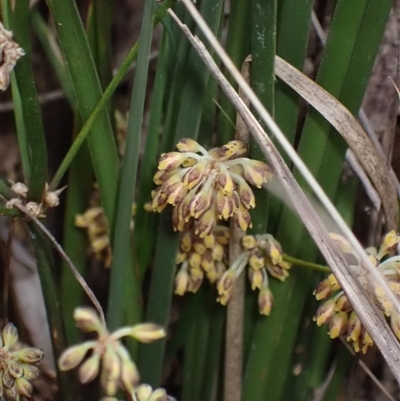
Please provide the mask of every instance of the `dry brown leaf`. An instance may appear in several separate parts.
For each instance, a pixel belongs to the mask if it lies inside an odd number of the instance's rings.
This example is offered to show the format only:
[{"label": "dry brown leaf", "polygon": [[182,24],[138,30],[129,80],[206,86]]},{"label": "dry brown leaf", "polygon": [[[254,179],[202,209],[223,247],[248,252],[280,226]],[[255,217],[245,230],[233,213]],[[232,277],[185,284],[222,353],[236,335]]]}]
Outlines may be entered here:
[{"label": "dry brown leaf", "polygon": [[397,229],[399,220],[397,196],[386,164],[354,116],[340,102],[321,87],[294,67],[276,55],[275,64],[275,74],[292,88],[327,119],[343,137],[370,178],[381,199],[386,219],[386,230]]}]

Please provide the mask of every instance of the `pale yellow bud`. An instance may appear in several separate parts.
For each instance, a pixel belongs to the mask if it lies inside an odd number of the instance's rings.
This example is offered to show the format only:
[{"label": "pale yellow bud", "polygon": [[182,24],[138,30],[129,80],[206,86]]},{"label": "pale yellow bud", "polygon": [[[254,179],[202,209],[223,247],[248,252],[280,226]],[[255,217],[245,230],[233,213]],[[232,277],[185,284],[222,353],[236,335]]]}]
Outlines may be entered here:
[{"label": "pale yellow bud", "polygon": [[149,343],[160,339],[165,337],[166,333],[164,329],[158,325],[151,323],[141,323],[143,324],[138,324],[132,327],[131,327],[130,331],[128,335],[143,343]]},{"label": "pale yellow bud", "polygon": [[136,394],[138,401],[148,401],[153,391],[151,386],[147,384],[140,384],[136,389]]},{"label": "pale yellow bud", "polygon": [[25,207],[28,211],[29,213],[35,217],[37,217],[41,216],[42,212],[43,212],[42,205],[32,201],[26,204]]},{"label": "pale yellow bud", "polygon": [[96,341],[87,341],[87,342],[67,348],[61,355],[58,361],[58,365],[61,371],[64,371],[72,369],[79,365],[82,361],[89,349],[92,349],[96,345]]},{"label": "pale yellow bud", "polygon": [[313,318],[317,325],[320,326],[330,321],[335,311],[335,307],[336,301],[335,299],[330,299],[322,304],[317,310],[315,317]]},{"label": "pale yellow bud", "polygon": [[19,394],[25,397],[26,397],[30,398],[32,396],[33,390],[32,384],[26,379],[23,377],[21,377],[17,379],[16,378],[15,385]]},{"label": "pale yellow bud", "polygon": [[274,299],[273,295],[269,288],[270,287],[264,287],[260,290],[258,298],[259,312],[259,313],[263,315],[269,316],[270,315]]},{"label": "pale yellow bud", "polygon": [[360,320],[354,311],[350,314],[347,327],[346,340],[349,341],[357,341],[361,333],[362,329],[362,325]]},{"label": "pale yellow bud", "polygon": [[7,323],[3,330],[2,334],[3,344],[5,344],[1,346],[4,346],[7,350],[9,349],[17,342],[18,338],[18,333],[16,327],[11,323]]},{"label": "pale yellow bud", "polygon": [[39,370],[37,367],[30,364],[21,364],[21,366],[23,370],[23,378],[24,376],[27,380],[32,381],[37,380],[39,376]]},{"label": "pale yellow bud", "polygon": [[79,369],[79,381],[82,383],[87,383],[93,380],[98,375],[100,366],[100,354],[96,352],[94,354],[85,361]]},{"label": "pale yellow bud", "polygon": [[181,268],[178,272],[175,278],[175,294],[182,296],[187,292],[189,283],[189,275],[186,268]]},{"label": "pale yellow bud", "polygon": [[15,183],[11,186],[11,190],[16,194],[24,198],[27,196],[29,190],[27,186],[24,183],[18,182],[16,183]]},{"label": "pale yellow bud", "polygon": [[347,329],[348,319],[348,314],[345,312],[338,312],[333,315],[333,316],[329,322],[328,331],[329,334],[332,339],[336,338],[345,333],[346,329]]},{"label": "pale yellow bud", "polygon": [[44,355],[43,351],[37,348],[30,347],[28,348],[24,348],[20,350],[13,353],[13,356],[17,359],[23,362],[28,363],[36,363],[40,361],[43,357]]},{"label": "pale yellow bud", "polygon": [[21,365],[15,360],[9,360],[7,364],[7,368],[10,375],[15,379],[16,379],[23,376],[23,369]]},{"label": "pale yellow bud", "polygon": [[106,331],[102,324],[96,312],[91,308],[83,307],[79,307],[74,310],[74,314],[73,314],[75,322],[77,327],[86,332],[93,332],[102,333]]},{"label": "pale yellow bud", "polygon": [[254,235],[247,235],[242,238],[242,246],[244,249],[245,250],[250,250],[254,249],[257,245],[257,241]]},{"label": "pale yellow bud", "polygon": [[181,152],[192,152],[196,153],[201,152],[206,152],[204,148],[200,145],[193,139],[189,138],[183,138],[176,144],[177,149]]}]

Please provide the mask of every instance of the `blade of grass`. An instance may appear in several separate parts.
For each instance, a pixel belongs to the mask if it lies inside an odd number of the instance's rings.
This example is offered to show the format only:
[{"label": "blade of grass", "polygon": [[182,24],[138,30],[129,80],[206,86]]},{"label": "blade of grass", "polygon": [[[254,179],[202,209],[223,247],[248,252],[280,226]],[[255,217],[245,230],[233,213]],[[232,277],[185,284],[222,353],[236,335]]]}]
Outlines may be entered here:
[{"label": "blade of grass", "polygon": [[[274,279],[270,286],[275,298],[273,311],[270,317],[258,316],[255,321],[255,328],[245,369],[242,400],[261,400],[265,398],[268,387],[268,400],[279,400],[288,367],[285,363],[291,355],[295,340],[293,334],[297,332],[296,328],[299,323],[299,317],[295,314],[287,313],[290,306],[289,298],[293,296],[293,302],[301,308],[301,304],[297,303],[296,298],[302,295],[306,288],[298,291],[296,285],[307,275],[311,276],[310,272],[305,273],[295,272],[294,276],[289,279],[287,283],[278,284]],[[312,2],[279,1],[278,16],[277,51],[289,55],[292,60],[301,66],[304,62],[307,43]],[[270,106],[266,108],[276,113],[276,120],[284,123],[285,132],[289,140],[293,142],[295,129],[297,122],[297,97],[287,91],[280,84],[272,93],[271,99],[266,100]],[[275,201],[269,214],[273,220],[269,225],[275,227],[281,206],[280,201]],[[275,48],[269,50],[268,62],[273,63],[269,67],[270,71],[274,73]],[[261,210],[257,217],[262,221]],[[278,348],[279,343],[284,345],[284,349]],[[274,83],[275,75],[270,83],[270,86]],[[296,34],[290,29],[295,26]],[[273,380],[268,380],[268,385],[266,379],[272,376]],[[271,101],[276,103],[271,106]],[[281,298],[279,294],[285,294]]]},{"label": "blade of grass", "polygon": [[[12,97],[14,109],[14,116],[16,125],[19,149],[22,164],[22,168],[26,182],[29,182],[31,171],[31,162],[28,142],[25,139],[27,135],[25,128],[21,97],[18,88],[18,87],[14,71],[11,75],[11,79]],[[9,0],[1,0],[1,8],[4,26],[6,29],[10,30],[11,28],[13,16],[11,10]]]},{"label": "blade of grass", "polygon": [[[131,302],[137,306],[133,316],[129,316],[129,324],[140,322],[141,315],[140,286],[140,275],[137,270],[134,274],[133,257],[131,242],[130,224],[136,180],[143,115],[146,92],[149,58],[153,29],[153,24],[156,5],[154,1],[146,0],[140,38],[134,83],[129,114],[126,144],[123,160],[119,190],[118,205],[115,229],[115,236],[113,240],[113,257],[110,282],[108,314],[107,318],[109,328],[115,329],[122,325],[123,321],[124,306],[126,302]],[[134,280],[127,280],[128,276]]]},{"label": "blade of grass", "polygon": [[[13,30],[14,38],[25,51],[25,55],[20,59],[15,68],[15,77],[21,103],[25,129],[19,135],[19,140],[26,143],[21,145],[22,148],[29,149],[30,166],[29,179],[26,181],[29,189],[29,198],[40,203],[46,179],[47,165],[47,153],[44,130],[42,122],[42,117],[32,70],[32,61],[31,57],[32,53],[29,35],[29,0],[21,0],[15,6],[13,22]],[[22,135],[26,135],[24,139]]]},{"label": "blade of grass", "polygon": [[[56,189],[65,173],[80,147],[90,132],[104,108],[109,101],[112,95],[124,77],[130,66],[137,56],[138,46],[137,42],[132,48],[112,80],[84,124],[81,130],[57,171],[51,182],[49,187],[52,189]],[[156,26],[165,14],[167,9],[171,4],[173,0],[165,0],[157,11],[154,23]]]},{"label": "blade of grass", "polygon": [[[154,185],[152,179],[157,167],[157,160],[159,144],[159,136],[162,119],[164,99],[166,93],[167,77],[166,65],[169,51],[170,52],[167,36],[164,32],[162,37],[153,93],[151,108],[144,152],[139,181],[139,189],[137,197],[137,210],[135,218],[135,223],[133,235],[133,244],[141,278],[143,278],[146,269],[150,260],[156,239],[156,234],[153,228],[157,223],[157,214],[146,212],[143,205],[149,200],[151,191]],[[142,238],[146,238],[146,241],[141,241]]]},{"label": "blade of grass", "polygon": [[70,76],[69,75],[58,44],[56,39],[53,33],[37,9],[33,9],[30,16],[31,23],[36,35],[39,40],[44,52],[53,68],[58,80],[71,107],[74,108],[76,104],[76,98]]},{"label": "blade of grass", "polygon": [[[250,24],[250,16],[251,2],[247,0],[238,0],[230,3],[230,9],[228,30],[227,37],[226,50],[232,61],[237,68],[240,68],[245,58],[250,52],[250,43],[251,35],[248,35],[247,28]],[[224,112],[219,115],[218,129],[217,146],[221,146],[234,138],[235,126],[230,123],[236,119],[236,111],[224,94],[223,94],[220,102],[221,108]],[[236,88],[234,81],[230,79],[230,83]]]},{"label": "blade of grass", "polygon": [[[74,87],[82,120],[86,122],[102,95],[100,83],[77,7],[75,2],[61,2],[54,0],[48,0],[48,5],[54,20],[60,42],[61,47]],[[88,141],[94,169],[99,186],[103,207],[111,229],[114,225],[116,206],[116,199],[119,170],[119,163],[113,133],[107,111],[98,114],[100,114],[88,136]]]},{"label": "blade of grass", "polygon": [[[86,142],[81,148],[72,163],[69,171],[68,184],[68,189],[66,197],[66,207],[64,219],[63,242],[63,248],[81,274],[85,275],[88,245],[87,236],[85,231],[75,226],[75,218],[77,214],[83,213],[88,206],[88,202],[92,190],[93,174],[93,170],[90,161],[90,154]],[[67,265],[63,262],[62,266],[60,288],[60,295],[67,339],[69,344],[77,343],[81,335],[77,329],[72,318],[74,309],[83,303],[83,292],[81,287],[70,270]]]},{"label": "blade of grass", "polygon": [[33,222],[29,222],[28,227],[30,235],[39,274],[50,330],[55,360],[55,364],[56,368],[59,387],[59,392],[58,396],[63,400],[71,400],[73,399],[68,380],[68,374],[59,372],[57,362],[60,355],[65,350],[67,346],[62,319],[60,304],[52,270],[54,266],[51,253],[49,242],[45,236]]},{"label": "blade of grass", "polygon": [[[301,71],[305,60],[309,34],[311,15],[313,4],[313,0],[308,0],[300,2],[296,0],[286,0],[278,2],[278,26],[276,51],[279,56]],[[299,96],[288,88],[282,81],[278,80],[275,83],[275,121],[285,134],[289,141],[294,144],[298,116]],[[276,229],[282,209],[282,205],[281,201],[271,196],[270,200],[268,220],[270,233],[275,233]],[[282,153],[284,160],[288,163],[289,157]]]}]

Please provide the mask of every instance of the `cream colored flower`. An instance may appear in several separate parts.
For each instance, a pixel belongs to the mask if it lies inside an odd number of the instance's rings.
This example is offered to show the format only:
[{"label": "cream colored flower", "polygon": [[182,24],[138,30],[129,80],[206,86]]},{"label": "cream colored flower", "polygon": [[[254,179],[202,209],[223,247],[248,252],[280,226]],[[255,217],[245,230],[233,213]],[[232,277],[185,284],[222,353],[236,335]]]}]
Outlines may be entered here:
[{"label": "cream colored flower", "polygon": [[[112,396],[116,394],[118,388],[122,388],[127,391],[132,393],[139,381],[139,374],[135,364],[131,359],[130,354],[120,341],[122,337],[128,336],[132,337],[138,341],[147,343],[163,338],[166,334],[162,328],[154,324],[149,323],[139,324],[129,327],[123,327],[110,334],[107,329],[101,322],[95,311],[89,308],[77,308],[74,312],[74,318],[78,327],[85,332],[96,332],[98,337],[97,340],[87,341],[81,344],[73,346],[64,351],[58,362],[60,370],[64,371],[72,369],[80,365],[79,372],[79,379],[81,383],[86,383],[91,381],[100,374],[100,382],[107,395]],[[91,355],[82,363],[88,351],[92,351]]]},{"label": "cream colored flower", "polygon": [[194,220],[194,232],[202,238],[211,234],[218,220],[227,220],[232,217],[240,228],[244,230],[251,226],[250,209],[255,207],[255,200],[253,192],[248,183],[259,188],[272,178],[272,172],[269,166],[262,162],[242,157],[247,151],[246,145],[240,141],[231,141],[224,146],[207,151],[193,139],[185,138],[178,142],[176,151],[163,154],[160,158],[157,172],[154,177],[154,181],[158,186],[152,193],[151,209],[160,213],[168,204],[173,206],[173,225],[175,230],[184,232],[190,220]]},{"label": "cream colored flower", "polygon": [[15,65],[19,58],[25,54],[24,50],[15,42],[12,39],[12,32],[7,30],[3,26],[0,21],[0,90],[4,91],[8,88],[10,81],[10,76],[13,69]]},{"label": "cream colored flower", "polygon": [[40,349],[34,348],[22,348],[16,351],[15,346],[18,339],[18,333],[16,328],[12,323],[8,323],[4,328],[0,337],[0,400],[11,401],[20,400],[32,397],[33,389],[31,381],[38,379],[39,375],[39,370],[36,365],[43,357],[43,353]]}]

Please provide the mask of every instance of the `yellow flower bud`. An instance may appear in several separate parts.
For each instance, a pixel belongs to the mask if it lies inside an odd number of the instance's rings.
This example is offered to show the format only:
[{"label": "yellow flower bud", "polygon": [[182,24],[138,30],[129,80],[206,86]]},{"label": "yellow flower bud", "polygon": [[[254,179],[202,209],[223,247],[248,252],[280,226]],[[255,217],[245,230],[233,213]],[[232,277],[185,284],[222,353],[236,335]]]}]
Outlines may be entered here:
[{"label": "yellow flower bud", "polygon": [[263,281],[264,277],[263,276],[263,272],[261,269],[257,270],[250,268],[248,271],[249,278],[251,285],[252,290],[258,289],[261,290],[263,285]]},{"label": "yellow flower bud", "polygon": [[394,230],[393,230],[386,234],[382,242],[378,252],[377,259],[381,259],[386,255],[395,249],[395,248],[400,242],[400,236],[398,236]]},{"label": "yellow flower bud", "polygon": [[330,321],[334,313],[336,300],[334,298],[325,302],[317,309],[315,317],[313,319],[316,323],[319,327],[320,326]]},{"label": "yellow flower bud", "polygon": [[17,359],[23,362],[28,363],[36,363],[40,361],[43,357],[44,355],[43,351],[37,348],[30,347],[28,348],[24,348],[20,350],[13,353],[13,356]]},{"label": "yellow flower bud", "polygon": [[234,285],[236,278],[236,273],[234,269],[228,269],[217,282],[217,288],[218,294],[222,296],[224,294],[231,291]]},{"label": "yellow flower bud", "polygon": [[214,228],[216,223],[216,215],[215,211],[212,207],[211,209],[207,210],[200,218],[195,226],[195,234],[200,236],[200,238],[204,238],[205,236],[210,235]]},{"label": "yellow flower bud", "polygon": [[273,303],[274,300],[273,295],[269,288],[270,287],[264,287],[260,290],[258,298],[259,312],[259,313],[263,315],[269,316],[270,315]]},{"label": "yellow flower bud", "polygon": [[[223,195],[232,195],[233,192],[235,188],[235,185],[233,180],[227,169],[223,166],[223,171],[216,176],[215,179],[216,184],[220,191]],[[221,164],[222,168],[223,164]]]},{"label": "yellow flower bud", "polygon": [[232,159],[239,157],[247,152],[247,147],[245,143],[241,141],[235,140],[231,141],[230,141],[225,145],[224,145],[218,149],[218,154],[219,160],[224,161]]},{"label": "yellow flower bud", "polygon": [[327,278],[329,282],[329,284],[332,290],[335,291],[341,288],[341,287],[333,273],[329,274]]},{"label": "yellow flower bud", "polygon": [[201,255],[197,253],[193,252],[194,253],[191,253],[188,260],[189,264],[192,268],[200,268],[201,264]]},{"label": "yellow flower bud", "polygon": [[18,393],[22,396],[30,398],[32,396],[33,390],[32,384],[26,379],[23,377],[18,377],[15,382],[15,386],[17,390]]},{"label": "yellow flower bud", "polygon": [[103,333],[105,330],[96,312],[92,308],[84,307],[79,307],[74,310],[74,314],[73,314],[75,322],[77,327],[86,332],[92,332]]},{"label": "yellow flower bud", "polygon": [[332,290],[329,282],[328,279],[323,279],[318,285],[316,289],[313,293],[318,301],[319,300],[320,300],[328,298],[332,293]]},{"label": "yellow flower bud", "polygon": [[342,294],[337,300],[335,306],[335,311],[348,312],[349,312],[352,310],[352,306],[350,302],[345,294]]},{"label": "yellow flower bud", "polygon": [[208,251],[202,255],[201,263],[201,267],[207,272],[210,270],[214,269],[215,264],[214,260],[210,251]]},{"label": "yellow flower bud", "polygon": [[348,314],[345,312],[338,312],[333,315],[333,316],[329,322],[328,328],[328,332],[330,336],[332,339],[336,338],[345,333],[346,329],[347,329],[348,319]]},{"label": "yellow flower bud", "polygon": [[181,152],[190,152],[199,153],[199,152],[203,153],[203,152],[207,153],[204,148],[200,145],[194,139],[188,138],[183,138],[176,144],[177,149]]},{"label": "yellow flower bud", "polygon": [[180,295],[184,295],[188,289],[189,281],[189,275],[186,268],[182,267],[178,272],[175,278],[175,294]]},{"label": "yellow flower bud", "polygon": [[15,379],[16,379],[23,376],[23,369],[21,365],[15,360],[9,360],[7,363],[7,368],[10,375]]},{"label": "yellow flower bud", "polygon": [[2,334],[3,344],[2,346],[8,350],[17,342],[18,338],[18,333],[16,327],[11,323],[7,323],[3,330]]},{"label": "yellow flower bud", "polygon": [[216,240],[214,234],[210,234],[210,235],[205,236],[203,240],[205,245],[207,249],[212,249],[215,245]]},{"label": "yellow flower bud", "polygon": [[233,203],[232,199],[229,195],[225,195],[222,191],[217,191],[216,200],[216,209],[218,214],[218,218],[221,219],[228,220],[229,217],[232,216],[233,210]]},{"label": "yellow flower bud", "polygon": [[79,365],[85,356],[88,350],[92,348],[96,345],[96,341],[87,341],[87,342],[67,348],[61,355],[58,362],[58,365],[61,371],[64,371],[72,369]]},{"label": "yellow flower bud", "polygon": [[79,369],[79,381],[82,383],[87,383],[95,379],[97,376],[99,372],[100,364],[100,354],[99,354],[95,352],[85,361]]},{"label": "yellow flower bud", "polygon": [[152,323],[143,323],[141,324],[137,324],[130,328],[130,332],[126,335],[128,335],[143,343],[149,343],[165,337],[166,333],[164,329],[160,326]]},{"label": "yellow flower bud", "polygon": [[357,341],[361,334],[362,329],[362,325],[360,320],[354,311],[352,311],[349,317],[346,336],[346,340],[349,341]]},{"label": "yellow flower bud", "polygon": [[217,243],[212,250],[212,259],[215,261],[222,261],[224,256],[224,248],[221,244]]},{"label": "yellow flower bud", "polygon": [[4,383],[4,378],[3,376],[4,389],[3,387],[5,399],[8,400],[13,401],[17,401],[20,399],[17,389],[15,385],[13,385],[9,387]]},{"label": "yellow flower bud", "polygon": [[273,176],[273,172],[270,166],[260,161],[243,158],[241,163],[243,167],[243,174],[246,181],[260,189],[263,184],[271,180]]},{"label": "yellow flower bud", "polygon": [[21,364],[21,366],[23,370],[23,377],[24,377],[28,380],[33,381],[38,379],[39,375],[39,370],[37,367],[30,364]]},{"label": "yellow flower bud", "polygon": [[241,202],[246,209],[250,209],[255,207],[255,198],[253,192],[250,187],[246,182],[245,180],[240,177],[239,184],[237,191],[239,195],[240,199]]},{"label": "yellow flower bud", "polygon": [[182,234],[180,241],[180,247],[182,251],[186,252],[190,252],[190,251],[192,247],[192,236],[190,232],[188,231],[187,231],[183,233]]},{"label": "yellow flower bud", "polygon": [[131,359],[130,355],[126,349],[123,345],[119,344],[116,351],[121,360],[121,382],[125,390],[129,392],[133,392],[134,388],[138,383],[140,378],[137,368],[135,364]]},{"label": "yellow flower bud", "polygon": [[248,211],[241,203],[238,208],[234,211],[233,216],[234,220],[238,227],[245,231],[246,231],[248,227],[252,228],[251,217]]},{"label": "yellow flower bud", "polygon": [[262,253],[262,252],[257,249],[253,249],[251,252],[249,259],[249,262],[248,262],[252,269],[257,270],[259,270],[265,267],[265,259]]},{"label": "yellow flower bud", "polygon": [[362,345],[361,350],[364,355],[367,352],[368,348],[372,346],[373,345],[373,341],[371,337],[367,331],[363,328],[361,338],[361,343]]},{"label": "yellow flower bud", "polygon": [[242,246],[244,249],[245,250],[250,250],[254,249],[257,245],[257,241],[254,235],[247,235],[242,238]]},{"label": "yellow flower bud", "polygon": [[146,384],[140,384],[136,389],[136,395],[138,399],[138,401],[148,401],[152,393],[152,388],[150,385]]},{"label": "yellow flower bud", "polygon": [[191,189],[195,187],[202,181],[204,177],[207,178],[206,176],[209,172],[209,165],[210,161],[207,159],[203,159],[198,161],[194,166],[189,169],[183,177],[182,181],[187,189]]},{"label": "yellow flower bud", "polygon": [[183,153],[177,152],[170,152],[168,153],[162,154],[159,160],[158,166],[158,170],[161,170],[169,172],[178,168],[182,163],[188,156]]},{"label": "yellow flower bud", "polygon": [[193,247],[194,251],[200,255],[203,255],[206,251],[207,249],[204,243],[196,241],[195,243],[194,241]]}]

